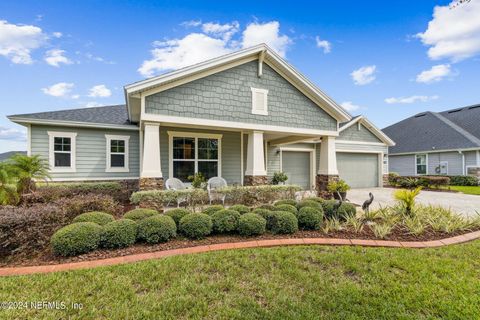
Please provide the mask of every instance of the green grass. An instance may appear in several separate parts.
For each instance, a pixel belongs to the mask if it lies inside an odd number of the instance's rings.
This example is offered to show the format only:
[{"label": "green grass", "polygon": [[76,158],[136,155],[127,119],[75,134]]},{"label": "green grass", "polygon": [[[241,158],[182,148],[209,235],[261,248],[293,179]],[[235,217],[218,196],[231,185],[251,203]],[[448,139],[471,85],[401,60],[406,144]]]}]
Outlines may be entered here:
[{"label": "green grass", "polygon": [[42,275],[0,278],[0,301],[65,301],[69,307],[71,303],[82,303],[82,310],[0,310],[0,319],[47,318],[100,319],[319,319],[480,319],[480,241],[460,245],[433,249],[402,249],[310,246],[236,250],[174,257],[125,265]]},{"label": "green grass", "polygon": [[461,192],[466,194],[479,195],[480,195],[480,186],[450,186],[450,189],[453,190]]}]

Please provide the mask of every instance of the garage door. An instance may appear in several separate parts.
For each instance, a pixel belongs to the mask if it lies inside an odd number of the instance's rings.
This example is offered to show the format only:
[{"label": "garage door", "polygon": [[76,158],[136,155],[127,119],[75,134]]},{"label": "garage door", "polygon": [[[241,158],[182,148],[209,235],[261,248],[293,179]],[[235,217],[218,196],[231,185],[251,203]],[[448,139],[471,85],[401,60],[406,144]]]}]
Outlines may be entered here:
[{"label": "garage door", "polygon": [[337,166],[340,178],[344,180],[353,188],[374,187],[378,186],[378,154],[356,153],[338,153],[337,155]]},{"label": "garage door", "polygon": [[308,152],[286,151],[282,151],[282,171],[285,172],[288,177],[287,184],[294,184],[299,186],[306,190],[310,189],[310,153]]}]

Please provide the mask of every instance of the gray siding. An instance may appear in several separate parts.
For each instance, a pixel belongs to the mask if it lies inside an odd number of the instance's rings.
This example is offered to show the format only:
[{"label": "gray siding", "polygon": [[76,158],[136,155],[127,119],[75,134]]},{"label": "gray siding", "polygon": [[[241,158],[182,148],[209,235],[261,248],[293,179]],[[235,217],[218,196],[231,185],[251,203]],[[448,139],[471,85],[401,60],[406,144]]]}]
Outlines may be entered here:
[{"label": "gray siding", "polygon": [[349,151],[356,152],[354,151],[363,152],[367,152],[365,151],[374,152],[382,152],[385,154],[389,153],[388,152],[388,147],[385,145],[376,145],[358,144],[340,143],[336,143],[336,150],[339,151]]},{"label": "gray siding", "polygon": [[440,164],[441,161],[448,161],[448,175],[463,175],[462,164],[463,164],[462,155],[457,152],[443,152],[441,153],[428,153],[428,173],[433,175],[437,174],[436,169]]},{"label": "gray siding", "polygon": [[413,155],[389,155],[388,159],[389,167],[389,172],[393,173],[397,173],[400,175],[404,176],[415,175],[415,156]]},{"label": "gray siding", "polygon": [[465,156],[465,160],[466,166],[477,166],[476,151],[470,151],[468,152],[464,152]]},{"label": "gray siding", "polygon": [[[259,78],[257,74],[258,62],[254,61],[244,64],[146,97],[145,108],[146,113],[186,117],[271,125],[322,130],[337,130],[337,121],[329,115],[266,64],[264,64],[263,75]],[[268,116],[252,114],[252,98],[251,87],[269,90],[268,95]]]},{"label": "gray siding", "polygon": [[366,142],[382,142],[379,138],[375,136],[372,132],[363,125],[360,125],[360,131],[357,124],[354,124],[349,127],[340,133],[338,139],[341,140],[363,141]]},{"label": "gray siding", "polygon": [[[76,143],[76,172],[70,173],[51,173],[52,179],[70,179],[74,180],[85,179],[103,179],[126,177],[130,177],[134,178],[139,176],[139,132],[107,129],[96,129],[68,127],[44,126],[32,125],[31,130],[31,144],[32,154],[37,154],[48,161],[49,157],[49,140],[48,131],[73,132],[77,132]],[[105,172],[106,166],[106,141],[105,134],[118,135],[126,135],[130,136],[129,145],[129,172],[121,172],[115,173],[109,172]]]}]

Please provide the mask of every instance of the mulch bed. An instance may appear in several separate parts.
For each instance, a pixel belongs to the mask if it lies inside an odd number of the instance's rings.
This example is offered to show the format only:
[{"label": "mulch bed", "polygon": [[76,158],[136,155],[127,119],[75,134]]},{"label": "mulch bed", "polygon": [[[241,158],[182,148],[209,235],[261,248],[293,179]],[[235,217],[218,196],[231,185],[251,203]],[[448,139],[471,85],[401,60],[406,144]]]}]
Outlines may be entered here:
[{"label": "mulch bed", "polygon": [[[59,257],[54,255],[49,247],[42,251],[38,251],[34,254],[12,256],[0,261],[0,267],[50,265],[95,260],[144,253],[199,246],[216,244],[258,240],[265,240],[285,238],[338,238],[349,239],[378,240],[368,226],[365,226],[362,232],[355,232],[352,230],[346,229],[339,231],[333,231],[327,234],[321,231],[299,231],[295,234],[287,235],[282,234],[278,235],[267,233],[263,235],[254,237],[244,237],[237,235],[213,235],[201,240],[191,240],[180,237],[165,243],[152,245],[139,243],[127,248],[117,249],[112,250],[100,249],[89,253],[74,257]],[[397,226],[392,230],[391,234],[382,240],[403,241],[425,241],[438,240],[468,233],[464,231],[450,233],[436,232],[431,229],[427,229],[422,235],[415,236]],[[480,230],[479,228],[471,231]]]}]

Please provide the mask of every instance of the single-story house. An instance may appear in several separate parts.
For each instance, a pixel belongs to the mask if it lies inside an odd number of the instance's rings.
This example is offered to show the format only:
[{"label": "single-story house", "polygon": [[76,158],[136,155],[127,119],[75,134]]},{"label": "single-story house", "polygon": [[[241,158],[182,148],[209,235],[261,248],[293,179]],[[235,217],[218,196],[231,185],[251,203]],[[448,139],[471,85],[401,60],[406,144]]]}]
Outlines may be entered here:
[{"label": "single-story house", "polygon": [[480,104],[441,112],[422,112],[383,129],[384,132],[396,142],[396,146],[390,146],[388,159],[390,172],[395,172],[403,176],[426,175],[475,175],[480,177]]},{"label": "single-story house", "polygon": [[262,44],[125,86],[125,105],[119,105],[8,116],[11,121],[26,126],[28,130],[28,153],[40,155],[49,161],[53,181],[123,180],[128,179],[139,180],[141,189],[162,188],[165,179],[176,177],[186,182],[189,176],[200,171],[206,178],[221,176],[230,184],[245,185],[265,184],[276,172],[283,171],[289,176],[287,183],[297,184],[306,189],[324,190],[327,183],[333,179],[343,178],[354,187],[381,186],[383,176],[387,169],[384,165],[389,146],[394,146],[393,141],[363,116],[353,117],[340,106],[267,46]]}]

